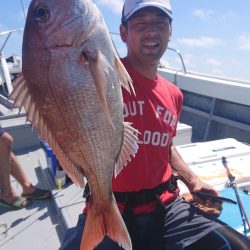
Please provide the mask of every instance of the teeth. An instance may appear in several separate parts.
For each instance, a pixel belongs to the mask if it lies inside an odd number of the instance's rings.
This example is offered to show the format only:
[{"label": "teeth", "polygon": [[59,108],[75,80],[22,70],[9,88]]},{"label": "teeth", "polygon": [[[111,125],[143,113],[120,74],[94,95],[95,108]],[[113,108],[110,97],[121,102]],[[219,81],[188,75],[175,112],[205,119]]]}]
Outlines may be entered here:
[{"label": "teeth", "polygon": [[157,46],[158,44],[159,43],[152,42],[148,42],[143,45],[150,46]]}]

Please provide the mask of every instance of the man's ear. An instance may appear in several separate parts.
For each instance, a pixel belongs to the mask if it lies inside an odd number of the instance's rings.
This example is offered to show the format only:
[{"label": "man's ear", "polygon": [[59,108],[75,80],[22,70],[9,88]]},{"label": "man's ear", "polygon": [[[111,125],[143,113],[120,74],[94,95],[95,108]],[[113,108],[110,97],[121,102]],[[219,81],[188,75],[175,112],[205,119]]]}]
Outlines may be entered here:
[{"label": "man's ear", "polygon": [[122,40],[122,41],[126,43],[127,41],[127,29],[124,24],[121,24],[120,27],[120,36]]},{"label": "man's ear", "polygon": [[172,35],[172,25],[170,24],[169,38],[169,41],[171,41]]}]

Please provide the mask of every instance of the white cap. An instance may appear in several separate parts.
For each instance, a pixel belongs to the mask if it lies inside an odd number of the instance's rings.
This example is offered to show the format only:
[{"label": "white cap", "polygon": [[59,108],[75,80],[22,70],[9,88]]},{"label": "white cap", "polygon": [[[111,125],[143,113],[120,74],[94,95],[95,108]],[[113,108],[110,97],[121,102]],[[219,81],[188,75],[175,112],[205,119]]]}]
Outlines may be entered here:
[{"label": "white cap", "polygon": [[171,5],[169,0],[125,0],[123,8],[122,17],[122,21],[126,21],[137,11],[143,8],[148,7],[155,7],[160,9],[167,14],[170,19],[172,20],[172,10]]}]

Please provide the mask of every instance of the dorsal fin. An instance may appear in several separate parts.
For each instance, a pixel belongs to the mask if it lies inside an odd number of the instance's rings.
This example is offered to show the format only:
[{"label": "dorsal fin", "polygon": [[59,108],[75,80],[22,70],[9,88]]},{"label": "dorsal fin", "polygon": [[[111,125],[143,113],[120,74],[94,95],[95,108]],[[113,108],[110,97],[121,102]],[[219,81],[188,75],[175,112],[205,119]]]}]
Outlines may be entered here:
[{"label": "dorsal fin", "polygon": [[131,91],[135,96],[135,91],[132,82],[132,80],[129,75],[126,69],[122,63],[119,58],[116,57],[115,59],[115,63],[118,74],[118,78],[120,82],[122,87],[124,87],[131,95]]},{"label": "dorsal fin", "polygon": [[50,146],[55,154],[61,165],[68,175],[76,185],[83,187],[84,185],[83,170],[75,166],[72,162],[66,155],[62,149],[57,142],[55,138],[47,125],[45,120],[40,114],[39,109],[36,104],[32,96],[29,92],[27,84],[24,78],[23,74],[20,74],[18,78],[13,82],[13,91],[8,98],[14,101],[13,105],[21,109],[22,106],[24,106],[26,113],[27,117],[27,121],[31,122],[32,126],[38,129],[41,138],[45,140]]}]

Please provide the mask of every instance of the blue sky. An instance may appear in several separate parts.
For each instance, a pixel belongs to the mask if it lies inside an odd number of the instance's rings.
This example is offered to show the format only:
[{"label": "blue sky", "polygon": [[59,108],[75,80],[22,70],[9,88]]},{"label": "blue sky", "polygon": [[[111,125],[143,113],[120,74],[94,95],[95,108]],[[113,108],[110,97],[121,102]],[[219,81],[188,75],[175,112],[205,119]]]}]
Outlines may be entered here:
[{"label": "blue sky", "polygon": [[[240,79],[250,81],[250,24],[250,4],[248,0],[172,0],[173,16],[173,34],[169,46],[180,51],[184,59],[187,70],[201,73]],[[1,12],[0,19],[0,33],[7,30],[24,27],[25,21],[24,15],[22,9],[21,0],[0,0],[0,7]],[[94,0],[102,12],[108,27],[111,32],[118,33],[123,0]],[[3,51],[5,56],[9,56],[13,53],[21,55],[22,37],[23,32],[20,31],[11,36]],[[177,68],[181,68],[180,62],[173,52],[169,51],[164,56],[163,61],[165,65]],[[119,36],[112,36],[118,50],[123,57],[126,53],[126,47],[120,40]],[[22,0],[25,11],[25,13],[31,0]],[[4,36],[0,36],[0,48],[2,45]]]}]

